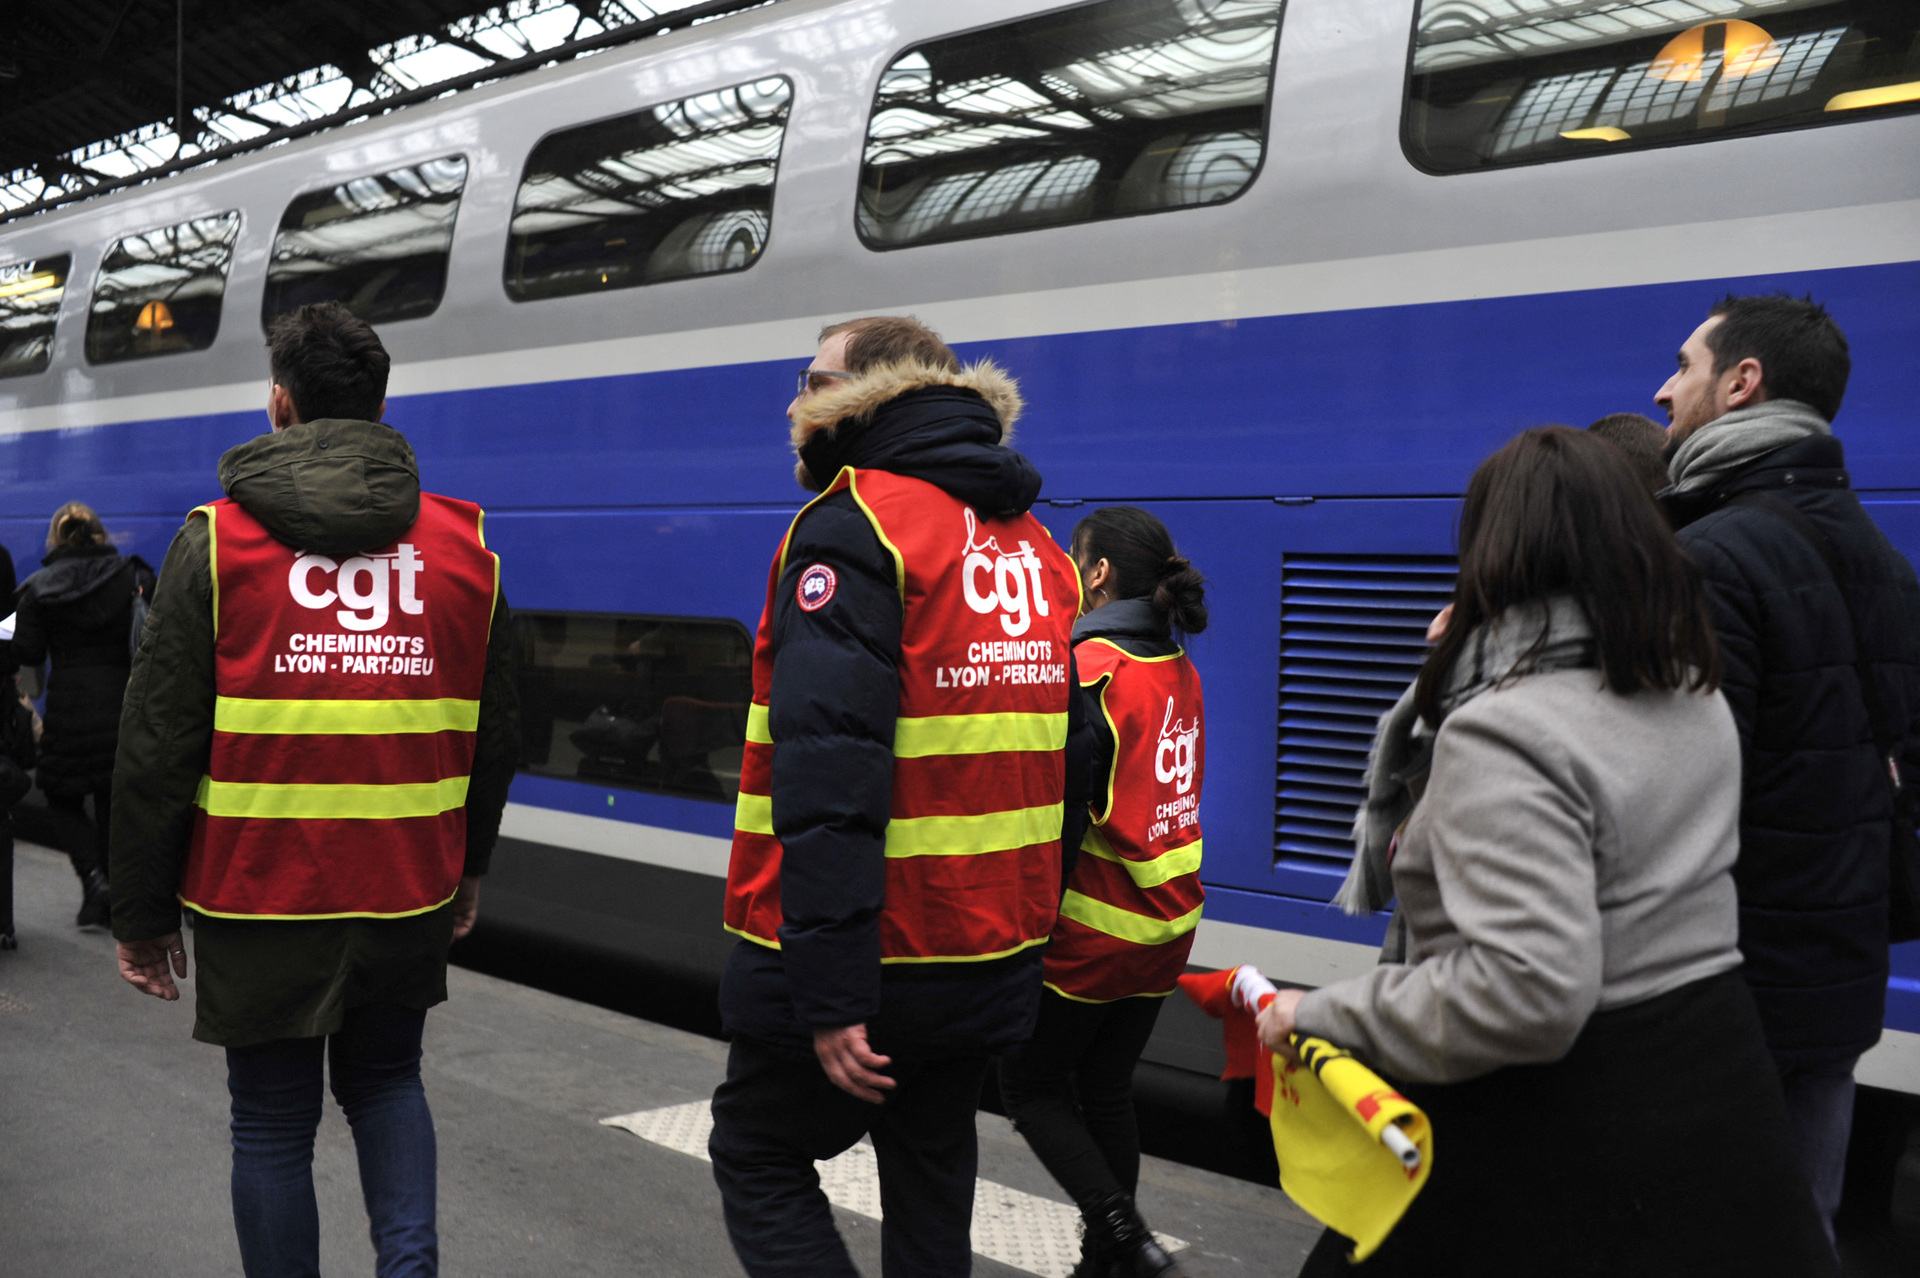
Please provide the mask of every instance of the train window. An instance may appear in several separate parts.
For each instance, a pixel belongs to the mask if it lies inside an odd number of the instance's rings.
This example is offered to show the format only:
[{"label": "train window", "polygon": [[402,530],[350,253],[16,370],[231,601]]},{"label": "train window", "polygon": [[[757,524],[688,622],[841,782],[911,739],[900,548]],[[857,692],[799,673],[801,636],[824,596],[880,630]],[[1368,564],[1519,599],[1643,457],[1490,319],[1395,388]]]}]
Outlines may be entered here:
[{"label": "train window", "polygon": [[1884,0],[1641,0],[1597,6],[1526,0],[1422,0],[1415,23],[1404,137],[1411,160],[1434,172],[1455,172],[1872,118],[1920,110],[1920,6]]},{"label": "train window", "polygon": [[117,240],[105,253],[95,284],[86,334],[86,357],[90,363],[107,363],[205,349],[213,343],[219,329],[224,286],[241,222],[241,213],[234,211],[199,218]]},{"label": "train window", "polygon": [[43,372],[50,363],[56,321],[71,265],[70,254],[56,257],[15,262],[0,266],[0,378]]},{"label": "train window", "polygon": [[792,96],[791,84],[783,78],[771,78],[684,99],[550,135],[531,152],[515,201],[505,273],[506,291],[516,300],[564,296],[741,270],[753,265],[764,248],[770,231],[774,183]]},{"label": "train window", "polygon": [[308,302],[339,301],[365,321],[383,322],[424,317],[438,308],[445,287],[455,219],[468,172],[466,159],[456,156],[432,160],[297,196],[284,212],[270,252],[262,311],[263,324]]},{"label": "train window", "polygon": [[609,786],[732,802],[737,797],[751,691],[751,637],[738,622],[723,619],[516,611],[514,617],[523,740],[522,771]]},{"label": "train window", "polygon": [[922,44],[899,57],[882,73],[868,129],[857,215],[859,235],[873,248],[890,248],[1223,202],[1246,190],[1261,163],[1282,0],[1103,0],[1095,3]]}]

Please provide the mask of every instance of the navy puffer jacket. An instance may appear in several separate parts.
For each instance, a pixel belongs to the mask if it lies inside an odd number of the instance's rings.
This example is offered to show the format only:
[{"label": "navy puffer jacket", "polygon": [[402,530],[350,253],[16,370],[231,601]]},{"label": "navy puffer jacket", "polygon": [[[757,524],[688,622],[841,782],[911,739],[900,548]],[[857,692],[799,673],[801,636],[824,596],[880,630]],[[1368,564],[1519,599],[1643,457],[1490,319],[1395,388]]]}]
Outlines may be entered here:
[{"label": "navy puffer jacket", "polygon": [[[890,814],[903,614],[894,559],[847,491],[811,505],[792,531],[786,573],[774,595],[771,794],[774,823],[782,841],[780,951],[741,941],[721,982],[721,1013],[725,1031],[808,1052],[813,1031],[864,1022],[877,1051],[922,1054],[1000,1050],[1030,1036],[1041,993],[1041,947],[991,961],[881,965],[877,920],[884,901],[884,837]],[[1019,401],[1004,378],[893,367],[874,370],[809,407],[832,420],[803,422],[796,433],[804,486],[822,491],[844,465],[883,470],[931,482],[986,515],[1025,512],[1039,495],[1041,478],[1025,457],[1003,444]],[[1084,827],[1093,736],[1077,679],[1070,669],[1064,847],[1076,850]],[[832,567],[837,583],[833,607],[808,612],[795,604],[799,574],[813,563]]]},{"label": "navy puffer jacket", "polygon": [[1766,492],[1792,504],[1831,540],[1848,568],[1861,634],[1913,782],[1920,782],[1920,583],[1911,564],[1890,544],[1849,486],[1840,441],[1823,435],[1783,447],[1703,491],[1661,494],[1682,543],[1704,573],[1725,666],[1724,690],[1739,726],[1744,762],[1741,850],[1736,870],[1745,972],[1776,1060],[1805,1066],[1848,1058],[1874,1046],[1881,1034],[1888,969],[1889,786],[1876,752],[1856,669],[1847,605],[1818,551],[1781,518],[1760,508],[1726,503],[1744,492]]}]

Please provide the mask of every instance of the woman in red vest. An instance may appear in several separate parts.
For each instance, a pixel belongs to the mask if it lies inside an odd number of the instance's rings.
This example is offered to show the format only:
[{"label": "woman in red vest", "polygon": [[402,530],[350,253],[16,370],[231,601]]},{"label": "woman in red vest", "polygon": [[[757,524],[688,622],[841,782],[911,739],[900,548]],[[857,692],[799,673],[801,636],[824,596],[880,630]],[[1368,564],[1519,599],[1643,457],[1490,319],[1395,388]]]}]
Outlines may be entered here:
[{"label": "woman in red vest", "polygon": [[1163,1003],[1185,966],[1201,911],[1199,807],[1204,757],[1201,681],[1177,639],[1207,627],[1203,578],[1177,550],[1164,524],[1143,509],[1120,506],[1096,510],[1075,527],[1071,553],[1082,574],[1086,612],[1072,630],[1078,677],[1097,713],[1090,824],[1071,869],[1045,961],[1046,989],[1033,1037],[1001,1059],[1000,1086],[1009,1115],[1045,1165],[1079,1205],[1085,1222],[1083,1253],[1074,1278],[1163,1275],[1178,1272],[1142,1221],[1133,1202],[1141,1157],[1130,1080]]}]

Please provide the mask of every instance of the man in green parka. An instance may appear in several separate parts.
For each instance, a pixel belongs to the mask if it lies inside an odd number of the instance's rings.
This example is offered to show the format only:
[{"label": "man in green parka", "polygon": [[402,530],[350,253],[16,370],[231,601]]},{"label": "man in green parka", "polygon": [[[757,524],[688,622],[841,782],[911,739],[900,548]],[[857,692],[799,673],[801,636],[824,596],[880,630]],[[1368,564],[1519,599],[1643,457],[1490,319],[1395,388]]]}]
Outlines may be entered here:
[{"label": "man in green parka", "polygon": [[[390,361],[374,330],[335,302],[282,315],[270,329],[270,433],[227,451],[218,468],[229,501],[195,511],[169,547],[127,687],[117,755],[111,845],[113,927],[122,977],[144,992],[171,1001],[187,971],[180,904],[192,907],[199,983],[194,1037],[227,1049],[232,1108],[233,1208],[247,1275],[318,1273],[318,1224],[311,1170],[313,1136],[322,1112],[322,1058],[355,1137],[380,1273],[436,1274],[435,1137],[419,1074],[425,1010],[445,1000],[448,947],[470,930],[516,762],[518,730],[508,611],[472,505],[421,493],[415,456],[400,433],[381,423]],[[428,653],[434,660],[365,656],[292,659],[306,651]],[[427,780],[387,774],[425,768]]]}]

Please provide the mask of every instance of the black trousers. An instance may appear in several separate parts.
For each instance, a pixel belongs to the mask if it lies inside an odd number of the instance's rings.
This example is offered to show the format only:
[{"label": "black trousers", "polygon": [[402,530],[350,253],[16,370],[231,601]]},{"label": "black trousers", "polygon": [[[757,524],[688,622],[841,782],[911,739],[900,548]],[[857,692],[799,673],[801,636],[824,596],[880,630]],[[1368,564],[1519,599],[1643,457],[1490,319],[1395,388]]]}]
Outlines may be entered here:
[{"label": "black trousers", "polygon": [[14,906],[14,829],[10,811],[0,809],[0,934],[11,934],[15,933]]},{"label": "black trousers", "polygon": [[1010,1118],[1048,1170],[1076,1202],[1085,1207],[1121,1192],[1132,1197],[1137,1187],[1140,1159],[1139,1136],[1131,1089],[1132,1075],[1165,1000],[1157,997],[1133,997],[1103,1004],[1072,1001],[1049,989],[1044,992],[1033,1037],[1001,1057],[999,1075],[1002,1098]]},{"label": "black trousers", "polygon": [[984,1054],[915,1058],[894,1049],[887,1072],[899,1084],[882,1105],[866,1103],[840,1090],[828,1079],[813,1054],[790,1051],[750,1038],[733,1039],[726,1080],[715,1093],[709,1148],[731,1242],[750,1278],[859,1278],[836,1228],[813,1163],[834,1157],[870,1134],[878,1162],[881,1194],[883,1271],[887,1278],[964,1278],[971,1270],[970,1230],[977,1168],[975,1113],[988,1059]]},{"label": "black trousers", "polygon": [[67,853],[76,874],[83,879],[89,870],[98,869],[102,875],[107,874],[111,809],[111,783],[107,782],[93,792],[93,814],[90,820],[85,807],[85,796],[48,796],[48,810],[63,851]]}]

